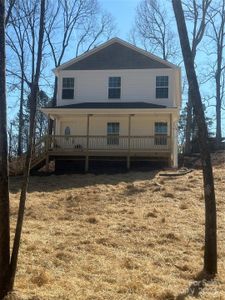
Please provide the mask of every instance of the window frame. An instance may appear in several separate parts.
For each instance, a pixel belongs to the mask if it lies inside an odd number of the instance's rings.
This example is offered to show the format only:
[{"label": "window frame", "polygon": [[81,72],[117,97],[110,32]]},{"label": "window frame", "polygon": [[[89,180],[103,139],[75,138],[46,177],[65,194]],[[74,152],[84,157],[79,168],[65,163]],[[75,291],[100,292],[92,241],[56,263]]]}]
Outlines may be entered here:
[{"label": "window frame", "polygon": [[[74,100],[75,96],[75,78],[73,77],[62,77],[62,100]],[[73,80],[73,86],[72,86],[65,84],[65,85],[64,87],[64,82],[66,79]],[[73,91],[73,93],[72,97],[65,97],[64,92],[66,91]]]},{"label": "window frame", "polygon": [[[120,125],[120,122],[107,122],[107,145],[114,146],[118,146],[119,144]],[[112,128],[110,131],[109,129],[111,124]],[[114,129],[113,127],[114,125]]]},{"label": "window frame", "polygon": [[[121,99],[121,76],[109,76],[108,79],[108,99]],[[119,95],[114,96],[110,93],[112,92],[116,92],[114,91],[119,92]],[[114,79],[119,79],[119,85],[116,84],[116,82],[109,82],[112,81],[114,80],[112,79],[116,80]]]},{"label": "window frame", "polygon": [[[155,121],[154,124],[154,144],[158,146],[165,146],[169,143],[167,141],[168,133],[168,122],[162,121]],[[166,130],[165,131],[161,130],[155,130],[157,129],[157,125],[163,125]]]},{"label": "window frame", "polygon": [[168,99],[169,95],[169,76],[167,75],[159,75],[161,76],[156,76],[156,83],[155,87],[156,87],[155,93],[156,99]]}]

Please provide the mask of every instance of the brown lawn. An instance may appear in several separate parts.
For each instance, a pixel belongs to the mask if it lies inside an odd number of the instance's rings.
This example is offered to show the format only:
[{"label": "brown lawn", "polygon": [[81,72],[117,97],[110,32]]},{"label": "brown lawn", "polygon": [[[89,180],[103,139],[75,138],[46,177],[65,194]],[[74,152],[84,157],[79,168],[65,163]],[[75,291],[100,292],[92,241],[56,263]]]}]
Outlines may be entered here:
[{"label": "brown lawn", "polygon": [[[41,299],[96,300],[108,299],[112,300],[179,299],[195,299],[192,294],[197,292],[195,278],[202,268],[203,260],[204,230],[204,203],[202,191],[202,175],[200,170],[196,170],[184,176],[175,178],[161,178],[157,172],[135,172],[113,175],[71,175],[40,177],[31,177],[19,263],[15,289],[16,299],[37,300]],[[199,299],[225,299],[225,205],[224,201],[225,183],[225,165],[221,164],[214,167],[217,203],[218,207],[218,276],[214,281],[204,284],[199,291]],[[20,178],[11,178],[11,204],[12,224],[14,227],[18,202]]]}]

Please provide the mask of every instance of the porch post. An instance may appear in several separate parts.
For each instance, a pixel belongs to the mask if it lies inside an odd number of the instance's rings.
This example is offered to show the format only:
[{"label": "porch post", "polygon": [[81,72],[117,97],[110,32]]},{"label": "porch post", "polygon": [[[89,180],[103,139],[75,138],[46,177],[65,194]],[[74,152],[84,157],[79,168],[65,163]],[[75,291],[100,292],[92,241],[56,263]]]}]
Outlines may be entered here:
[{"label": "porch post", "polygon": [[176,169],[177,165],[177,156],[175,155],[176,149],[175,150],[176,144],[176,138],[175,134],[176,135],[175,131],[174,126],[173,114],[171,112],[170,117],[170,165],[171,167],[175,167]]},{"label": "porch post", "polygon": [[89,166],[89,159],[88,155],[89,151],[89,133],[90,117],[91,115],[88,114],[87,117],[87,130],[86,134],[87,138],[86,143],[86,149],[85,164],[85,172],[88,172]]},{"label": "porch post", "polygon": [[174,157],[172,156],[174,156],[173,149],[173,143],[174,145],[173,138],[173,123],[172,112],[170,115],[170,144],[169,142],[170,146],[170,156],[169,161],[170,167],[173,167],[173,161]]},{"label": "porch post", "polygon": [[50,140],[49,140],[52,133],[52,131],[51,131],[53,123],[51,121],[53,120],[50,120],[50,116],[48,113],[48,132],[47,139],[45,139],[45,148],[46,156],[45,165],[45,169],[48,174],[49,170],[49,157],[48,153],[50,144]]},{"label": "porch post", "polygon": [[178,145],[177,128],[177,121],[178,123],[177,117],[174,121],[173,119],[173,167],[176,168],[178,167]]},{"label": "porch post", "polygon": [[127,168],[129,171],[130,167],[130,144],[131,128],[131,116],[133,115],[129,115],[128,118],[128,148],[127,163]]}]

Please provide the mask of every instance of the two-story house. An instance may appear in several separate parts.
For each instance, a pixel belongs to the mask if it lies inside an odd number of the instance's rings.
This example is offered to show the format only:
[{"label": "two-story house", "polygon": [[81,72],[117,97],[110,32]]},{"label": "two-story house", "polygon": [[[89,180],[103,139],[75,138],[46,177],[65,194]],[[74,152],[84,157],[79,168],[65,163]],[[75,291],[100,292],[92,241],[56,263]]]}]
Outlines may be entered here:
[{"label": "two-story house", "polygon": [[105,43],[57,67],[54,72],[58,80],[57,102],[56,107],[42,108],[42,111],[54,121],[54,132],[48,144],[47,159],[54,158],[56,163],[56,168],[75,166],[77,160],[83,161],[84,169],[88,172],[89,164],[93,159],[109,158],[122,158],[126,160],[128,170],[134,159],[149,160],[162,160],[167,162],[170,166],[177,167],[177,128],[181,99],[180,85],[181,87],[180,68],[118,38],[113,38]]}]

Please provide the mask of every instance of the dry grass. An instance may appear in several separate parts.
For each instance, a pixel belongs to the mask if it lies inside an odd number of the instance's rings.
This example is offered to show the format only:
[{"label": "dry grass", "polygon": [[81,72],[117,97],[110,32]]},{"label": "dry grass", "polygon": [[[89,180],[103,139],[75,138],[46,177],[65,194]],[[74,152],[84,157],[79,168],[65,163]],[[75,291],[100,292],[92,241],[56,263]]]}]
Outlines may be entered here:
[{"label": "dry grass", "polygon": [[[85,300],[138,300],[156,299],[160,300],[179,299],[193,299],[196,292],[196,285],[193,280],[201,270],[203,261],[204,227],[204,202],[202,196],[202,175],[200,169],[181,177],[171,178],[160,178],[157,173],[133,173],[110,175],[81,175],[38,177],[32,177],[28,197],[22,243],[15,289],[16,296],[12,295],[9,299],[44,300],[52,299]],[[215,280],[200,287],[200,299],[225,299],[225,204],[223,200],[225,189],[225,166],[221,165],[215,168],[215,180],[218,209],[218,238],[219,274]],[[14,227],[18,202],[20,178],[11,178],[11,205],[12,223]]]}]

